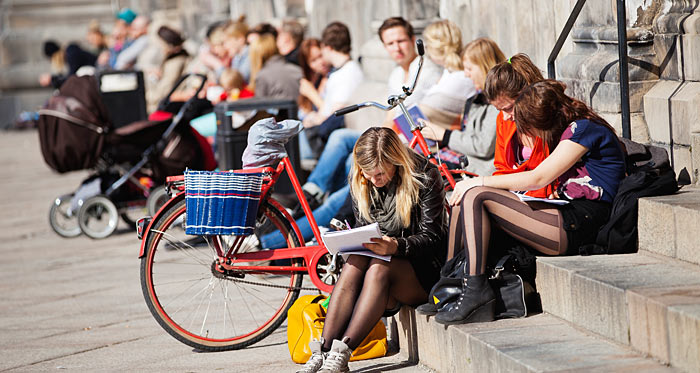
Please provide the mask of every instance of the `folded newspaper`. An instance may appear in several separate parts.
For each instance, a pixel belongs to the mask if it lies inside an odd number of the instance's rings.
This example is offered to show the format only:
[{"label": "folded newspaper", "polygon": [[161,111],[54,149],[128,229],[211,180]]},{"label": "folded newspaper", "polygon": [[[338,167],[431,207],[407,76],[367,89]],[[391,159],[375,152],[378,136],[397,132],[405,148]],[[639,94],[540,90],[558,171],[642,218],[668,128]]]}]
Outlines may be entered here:
[{"label": "folded newspaper", "polygon": [[324,233],[321,237],[328,250],[331,254],[339,253],[345,259],[351,254],[368,256],[388,261],[392,260],[390,255],[379,255],[364,247],[362,243],[371,243],[371,238],[381,238],[382,234],[377,223],[376,223],[352,229],[336,231],[331,231]]}]

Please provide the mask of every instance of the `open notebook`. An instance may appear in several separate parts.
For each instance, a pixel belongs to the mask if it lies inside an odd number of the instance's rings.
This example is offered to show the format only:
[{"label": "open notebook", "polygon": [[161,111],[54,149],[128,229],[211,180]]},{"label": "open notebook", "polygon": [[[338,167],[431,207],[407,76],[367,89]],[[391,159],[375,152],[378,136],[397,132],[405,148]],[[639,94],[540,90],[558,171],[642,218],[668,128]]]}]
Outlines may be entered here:
[{"label": "open notebook", "polygon": [[324,232],[321,237],[330,254],[334,254],[338,253],[342,255],[345,260],[349,254],[363,255],[373,257],[387,261],[391,261],[391,256],[387,255],[379,255],[363,247],[362,244],[371,242],[371,238],[381,238],[382,236],[377,223],[346,230]]}]

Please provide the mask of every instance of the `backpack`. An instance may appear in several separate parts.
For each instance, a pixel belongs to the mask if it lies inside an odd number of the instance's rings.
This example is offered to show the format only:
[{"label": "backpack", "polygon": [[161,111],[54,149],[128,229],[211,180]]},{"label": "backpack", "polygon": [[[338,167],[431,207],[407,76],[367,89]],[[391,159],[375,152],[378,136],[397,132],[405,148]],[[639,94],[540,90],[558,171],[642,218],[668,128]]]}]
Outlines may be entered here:
[{"label": "backpack", "polygon": [[625,152],[626,176],[620,183],[611,207],[611,213],[609,221],[599,229],[595,244],[585,245],[579,249],[582,255],[601,254],[612,254],[633,253],[637,251],[637,237],[638,199],[644,197],[666,195],[675,193],[683,185],[689,184],[689,176],[686,169],[681,170],[678,182],[675,173],[670,164],[667,150],[657,146],[640,144],[624,138],[619,138]]}]

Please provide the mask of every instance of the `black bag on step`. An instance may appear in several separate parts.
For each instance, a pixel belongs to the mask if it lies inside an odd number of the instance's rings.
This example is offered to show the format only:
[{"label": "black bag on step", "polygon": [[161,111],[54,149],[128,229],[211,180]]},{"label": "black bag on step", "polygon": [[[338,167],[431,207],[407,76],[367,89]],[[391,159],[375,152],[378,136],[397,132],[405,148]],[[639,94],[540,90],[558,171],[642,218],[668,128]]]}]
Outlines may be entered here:
[{"label": "black bag on step", "polygon": [[429,295],[429,300],[436,305],[438,310],[440,310],[457,300],[462,291],[462,284],[465,273],[466,255],[464,250],[458,250],[454,257],[447,261],[443,266],[441,270],[441,275],[440,279],[432,288]]},{"label": "black bag on step", "polygon": [[517,273],[518,269],[515,257],[511,254],[507,254],[501,258],[494,268],[493,273],[489,280],[496,296],[496,313],[495,317],[498,319],[507,318],[517,318],[527,316],[528,312],[537,311],[541,308],[539,297],[534,288],[528,281],[526,281]]}]

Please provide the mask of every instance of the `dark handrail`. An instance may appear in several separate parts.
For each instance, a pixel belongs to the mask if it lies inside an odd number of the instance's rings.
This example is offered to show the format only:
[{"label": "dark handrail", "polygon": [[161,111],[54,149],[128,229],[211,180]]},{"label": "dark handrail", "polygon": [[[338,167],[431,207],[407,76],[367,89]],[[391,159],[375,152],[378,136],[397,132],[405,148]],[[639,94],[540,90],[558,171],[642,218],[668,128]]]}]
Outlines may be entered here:
[{"label": "dark handrail", "polygon": [[[619,71],[622,130],[623,138],[631,139],[630,116],[629,89],[628,59],[627,52],[626,7],[625,0],[617,0],[617,19],[618,33]],[[575,22],[586,0],[578,0],[573,9],[548,58],[547,63],[548,77],[551,79],[556,79],[555,61]]]},{"label": "dark handrail", "polygon": [[556,79],[555,65],[555,61],[575,22],[579,15],[581,10],[586,2],[586,0],[578,0],[571,13],[550,54],[548,58],[547,64],[548,74],[549,79]]},{"label": "dark handrail", "polygon": [[628,66],[627,43],[626,16],[626,5],[625,0],[617,0],[617,13],[618,35],[619,70],[620,92],[621,107],[622,133],[623,137],[627,139],[631,139],[630,111],[629,92],[629,81]]}]

